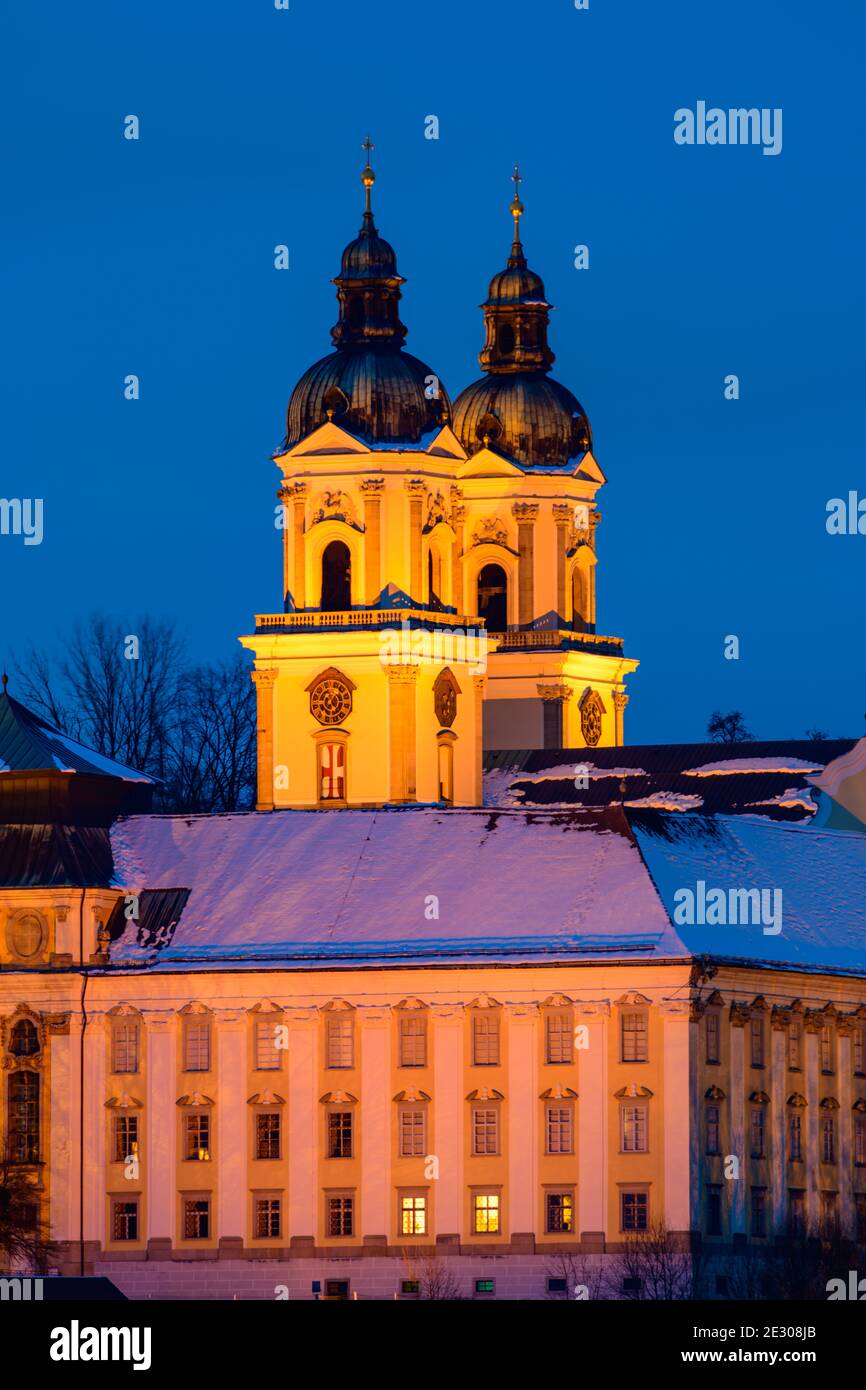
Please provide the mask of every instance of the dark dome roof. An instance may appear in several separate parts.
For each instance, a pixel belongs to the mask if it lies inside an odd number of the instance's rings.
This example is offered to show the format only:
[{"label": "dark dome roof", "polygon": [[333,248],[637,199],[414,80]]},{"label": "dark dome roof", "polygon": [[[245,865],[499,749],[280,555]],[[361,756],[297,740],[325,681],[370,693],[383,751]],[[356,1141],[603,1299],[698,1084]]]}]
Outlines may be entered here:
[{"label": "dark dome roof", "polygon": [[424,435],[441,425],[450,413],[450,401],[440,383],[438,397],[427,396],[427,382],[436,376],[430,368],[412,355],[389,346],[369,345],[338,350],[314,363],[302,376],[293,391],[289,402],[286,447],[290,447],[327,421],[329,408],[335,423],[370,443],[394,444],[419,442]]},{"label": "dark dome roof", "polygon": [[487,302],[484,307],[489,307],[496,304],[546,303],[545,288],[541,277],[527,266],[525,260],[520,264],[510,260],[507,268],[494,275],[489,286]]},{"label": "dark dome roof", "polygon": [[485,434],[496,448],[524,466],[565,467],[570,459],[578,457],[591,448],[591,431],[585,411],[569,390],[542,372],[488,374],[462,391],[454,403],[452,427],[466,450],[471,453],[481,447]]},{"label": "dark dome roof", "polygon": [[370,218],[370,226],[365,225],[358,237],[349,243],[343,252],[341,264],[341,277],[354,280],[391,278],[398,276],[396,254],[393,247],[378,234]]}]

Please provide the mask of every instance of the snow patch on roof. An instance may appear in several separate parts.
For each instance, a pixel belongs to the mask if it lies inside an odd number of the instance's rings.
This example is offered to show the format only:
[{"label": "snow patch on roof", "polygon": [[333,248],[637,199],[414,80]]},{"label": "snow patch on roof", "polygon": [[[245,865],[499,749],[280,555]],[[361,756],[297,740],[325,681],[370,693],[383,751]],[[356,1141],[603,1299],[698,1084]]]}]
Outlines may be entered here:
[{"label": "snow patch on roof", "polygon": [[791,757],[786,759],[763,758],[750,759],[746,758],[731,759],[705,764],[693,769],[684,769],[682,775],[699,777],[740,773],[775,773],[818,772],[822,770],[823,764]]},{"label": "snow patch on roof", "polygon": [[792,788],[774,797],[746,803],[750,806],[776,806],[793,809],[801,808],[811,815],[816,814],[817,806],[811,797],[811,790],[807,788]]},{"label": "snow patch on roof", "polygon": [[660,791],[638,799],[627,800],[623,804],[629,808],[642,808],[676,812],[684,812],[694,810],[703,805],[703,799],[700,795]]}]

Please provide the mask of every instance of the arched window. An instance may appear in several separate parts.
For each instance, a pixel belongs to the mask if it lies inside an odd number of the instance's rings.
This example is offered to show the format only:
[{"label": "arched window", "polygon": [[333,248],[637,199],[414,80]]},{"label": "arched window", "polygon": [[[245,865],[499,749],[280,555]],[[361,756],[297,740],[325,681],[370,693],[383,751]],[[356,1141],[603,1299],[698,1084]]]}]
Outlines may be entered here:
[{"label": "arched window", "polygon": [[333,540],[326,546],[322,556],[322,579],[320,608],[324,612],[336,612],[348,610],[351,606],[351,556],[347,545],[343,541]]},{"label": "arched window", "polygon": [[8,1087],[7,1139],[9,1160],[14,1163],[35,1163],[39,1161],[39,1079],[37,1074],[31,1071],[17,1071],[10,1075]]},{"label": "arched window", "polygon": [[438,742],[438,800],[448,805],[453,805],[454,797],[453,750],[453,739],[440,738]]},{"label": "arched window", "polygon": [[442,609],[441,591],[442,583],[442,567],[441,558],[438,551],[431,545],[428,551],[427,572],[427,601],[430,608]]},{"label": "arched window", "polygon": [[33,1023],[27,1019],[21,1019],[13,1025],[10,1042],[10,1051],[12,1055],[20,1057],[35,1055],[39,1050],[39,1042],[37,1030]]},{"label": "arched window", "polygon": [[497,334],[497,345],[501,354],[510,354],[514,351],[515,343],[515,333],[513,327],[506,323],[499,326]]},{"label": "arched window", "polygon": [[507,576],[502,567],[496,564],[487,564],[480,571],[477,584],[477,607],[478,615],[486,620],[486,627],[489,632],[506,632],[508,624],[508,607]]},{"label": "arched window", "polygon": [[587,577],[578,565],[575,565],[572,571],[572,629],[579,632],[589,631],[587,605]]}]

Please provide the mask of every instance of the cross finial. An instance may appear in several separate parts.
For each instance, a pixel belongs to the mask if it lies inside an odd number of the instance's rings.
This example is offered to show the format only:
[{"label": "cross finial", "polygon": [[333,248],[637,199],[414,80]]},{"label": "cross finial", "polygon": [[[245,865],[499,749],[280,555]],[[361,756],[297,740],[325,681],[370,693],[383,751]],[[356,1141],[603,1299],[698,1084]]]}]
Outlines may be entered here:
[{"label": "cross finial", "polygon": [[370,163],[370,153],[375,147],[368,133],[362,146],[367,155],[367,162],[362,173],[362,181],[365,187],[366,199],[366,206],[365,211],[367,216],[371,216],[371,190],[375,180],[375,176]]},{"label": "cross finial", "polygon": [[523,180],[519,172],[519,165],[515,163],[514,172],[511,177],[515,187],[514,196],[510,208],[514,221],[514,239],[515,243],[519,243],[520,238],[519,234],[520,224],[520,219],[524,210],[519,194],[519,189],[520,185]]}]

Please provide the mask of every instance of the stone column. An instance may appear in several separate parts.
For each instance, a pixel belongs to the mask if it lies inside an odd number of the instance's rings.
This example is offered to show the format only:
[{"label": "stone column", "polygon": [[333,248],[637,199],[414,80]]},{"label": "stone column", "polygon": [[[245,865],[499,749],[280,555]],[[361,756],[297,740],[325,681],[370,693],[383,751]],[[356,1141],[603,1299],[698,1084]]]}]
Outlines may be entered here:
[{"label": "stone column", "polygon": [[508,1171],[510,1219],[509,1223],[512,1241],[519,1237],[535,1236],[539,1231],[538,1212],[539,1097],[538,1068],[538,1034],[539,1012],[536,1003],[507,1004],[509,1076],[508,1091]]},{"label": "stone column", "polygon": [[517,523],[519,560],[518,579],[518,623],[522,626],[530,626],[535,615],[534,583],[534,531],[539,512],[538,503],[514,502],[512,510]]},{"label": "stone column", "polygon": [[177,1085],[176,1032],[180,1022],[173,1010],[146,1012],[145,1021],[148,1054],[146,1107],[145,1111],[146,1139],[144,1150],[144,1168],[146,1181],[148,1253],[149,1258],[169,1257],[175,1239],[177,1196],[176,1185]]},{"label": "stone column", "polygon": [[838,1054],[838,1097],[840,1108],[838,1113],[839,1139],[838,1169],[839,1177],[840,1230],[846,1236],[853,1237],[855,1233],[855,1213],[853,1189],[853,1151],[852,1076],[853,1072],[852,1037],[856,1021],[841,1017],[837,1020]]},{"label": "stone column", "polygon": [[216,1101],[217,1151],[217,1231],[220,1258],[238,1258],[242,1255],[248,1223],[246,1210],[248,1198],[247,1155],[249,1144],[249,1125],[245,1091],[246,1071],[246,1042],[247,1020],[243,1009],[219,1010],[215,1023],[216,1030],[218,1087]]},{"label": "stone column", "polygon": [[819,1036],[824,1020],[820,1013],[813,1016],[811,1012],[807,1012],[804,1022],[805,1040],[805,1062],[807,1143],[806,1148],[806,1193],[807,1229],[816,1228],[819,1220],[819,1209],[818,1186],[820,1172],[819,1155]]},{"label": "stone column", "polygon": [[416,800],[416,687],[418,666],[409,664],[390,665],[386,668],[389,688],[390,801],[395,802],[411,802]]},{"label": "stone column", "polygon": [[277,674],[276,668],[255,669],[251,674],[256,689],[257,711],[257,796],[256,809],[261,812],[274,810],[274,706],[273,689]]},{"label": "stone column", "polygon": [[[292,542],[294,575],[293,594],[294,605],[297,610],[306,607],[305,587],[306,560],[305,547],[305,519],[307,488],[304,482],[296,482],[290,488],[293,510],[293,538]],[[318,600],[314,596],[314,603]]]},{"label": "stone column", "polygon": [[409,545],[410,567],[410,595],[414,606],[422,606],[425,600],[425,592],[422,573],[422,520],[423,502],[426,489],[426,485],[422,479],[406,480],[405,486],[409,495]]},{"label": "stone column", "polygon": [[96,1250],[104,1249],[105,1239],[106,1177],[106,1112],[104,1106],[106,1095],[106,1020],[103,1014],[89,1014],[85,1031],[84,1132],[85,1158],[84,1173],[85,1181],[84,1224],[85,1241],[93,1242]]},{"label": "stone column", "polygon": [[771,1099],[770,1112],[770,1147],[768,1160],[771,1188],[771,1229],[774,1234],[783,1235],[786,1230],[786,1176],[787,1168],[785,1114],[786,1097],[785,1086],[787,1071],[787,1026],[788,1018],[783,1011],[774,1010],[771,1016],[770,1071],[770,1083],[768,1088]]},{"label": "stone column", "polygon": [[474,676],[473,681],[473,688],[475,704],[474,715],[475,726],[474,735],[474,789],[473,804],[483,806],[483,701],[486,684],[486,676]]},{"label": "stone column", "polygon": [[566,554],[568,533],[573,520],[573,508],[568,504],[553,504],[553,517],[556,528],[556,610],[560,627],[564,627],[566,610]]},{"label": "stone column", "polygon": [[751,1017],[748,1007],[736,1003],[731,1005],[730,1030],[730,1131],[731,1153],[738,1160],[738,1177],[731,1182],[730,1211],[730,1229],[732,1234],[744,1234],[747,1230],[747,1200],[748,1162],[745,1144],[745,1031]]},{"label": "stone column", "polygon": [[578,1223],[581,1241],[599,1245],[608,1237],[616,1242],[619,1238],[618,1219],[615,1230],[609,1233],[608,1210],[608,1120],[607,1016],[611,1013],[609,1002],[577,1003],[575,1009],[579,1024],[587,1029],[585,1048],[581,1046],[582,1035],[578,1035],[578,1122],[577,1127]]},{"label": "stone column", "polygon": [[612,694],[615,714],[615,746],[622,746],[624,742],[624,713],[630,697],[624,692],[615,690]]},{"label": "stone column", "polygon": [[51,1238],[59,1243],[73,1242],[77,1233],[77,1224],[74,1219],[73,1186],[71,1169],[73,1129],[77,1140],[77,1117],[71,1106],[72,1067],[78,1068],[78,1054],[72,1055],[71,1021],[69,1014],[57,1014],[46,1017],[46,1030],[49,1036],[51,1088],[50,1103],[50,1148],[47,1155],[50,1177],[50,1219]]},{"label": "stone column", "polygon": [[[696,1114],[696,1088],[690,1075],[690,1059],[697,1055],[698,1039],[698,1023],[691,1021],[691,1001],[687,999],[670,999],[662,1002],[660,1007],[663,1029],[663,1134],[661,1138],[664,1149],[664,1219],[668,1230],[676,1234],[691,1231],[693,1213],[696,1207],[697,1170],[692,1161],[692,1142],[696,1127],[689,1118]],[[656,1128],[656,1143],[660,1137]]]},{"label": "stone column", "polygon": [[[466,509],[462,502],[455,500],[452,505],[451,520],[454,533],[454,539],[452,545],[452,604],[459,616],[464,612],[463,560],[464,528]],[[474,607],[470,603],[470,611]]]},{"label": "stone column", "polygon": [[317,1197],[318,1148],[316,1134],[318,1099],[316,1093],[318,1012],[313,1008],[286,1008],[284,1017],[288,1030],[287,1071],[288,1102],[286,1119],[288,1172],[289,1178],[288,1211],[284,1240],[292,1246],[311,1247],[315,1244],[317,1228]]},{"label": "stone column", "polygon": [[543,746],[547,748],[572,746],[566,737],[565,720],[566,704],[573,694],[572,688],[565,683],[538,683],[536,688],[543,705]]},{"label": "stone column", "polygon": [[364,551],[366,603],[370,606],[375,606],[382,589],[381,568],[381,502],[384,489],[384,478],[373,477],[362,480],[361,487],[364,503]]},{"label": "stone column", "polygon": [[390,1103],[389,1086],[391,1065],[390,1050],[390,1009],[386,1007],[363,1006],[358,1009],[362,1085],[360,1109],[361,1213],[364,1244],[386,1247],[395,1215],[389,1211],[391,1155]]},{"label": "stone column", "polygon": [[[596,615],[596,576],[597,566],[593,564],[588,567],[588,607],[587,620],[592,626],[592,630],[595,631]],[[589,517],[589,541],[594,556],[597,556],[597,529],[602,520],[602,512],[591,509]]]},{"label": "stone column", "polygon": [[464,1009],[462,1004],[431,1005],[430,1015],[433,1026],[432,1050],[434,1070],[432,1113],[432,1135],[428,1135],[428,1145],[432,1141],[431,1154],[437,1161],[435,1165],[434,1218],[437,1243],[447,1246],[459,1240],[466,1226],[466,1201],[464,1189],[464,1111],[465,1101],[462,1083],[464,1074]]}]

